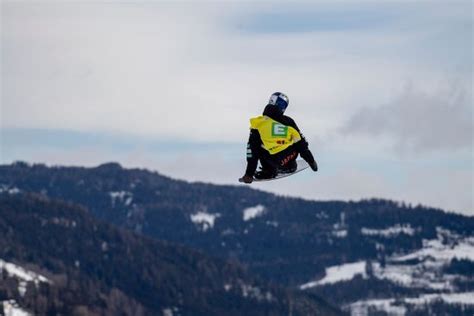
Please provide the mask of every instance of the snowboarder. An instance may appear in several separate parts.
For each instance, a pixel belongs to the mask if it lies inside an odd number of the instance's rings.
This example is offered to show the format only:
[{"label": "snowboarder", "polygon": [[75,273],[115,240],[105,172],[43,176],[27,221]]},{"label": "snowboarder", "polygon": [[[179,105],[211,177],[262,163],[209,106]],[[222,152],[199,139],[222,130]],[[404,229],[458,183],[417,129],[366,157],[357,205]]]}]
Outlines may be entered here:
[{"label": "snowboarder", "polygon": [[[300,131],[292,118],[283,115],[289,103],[288,97],[284,94],[280,92],[275,92],[271,97],[261,116],[250,119],[250,134],[247,146],[247,167],[244,176],[238,180],[241,182],[252,183],[254,179],[268,179],[273,178],[279,173],[293,173],[296,169],[296,159],[299,154],[310,166],[313,171],[318,171],[318,166],[311,152],[308,148],[308,143]],[[256,172],[259,160],[261,165],[261,170]]]}]

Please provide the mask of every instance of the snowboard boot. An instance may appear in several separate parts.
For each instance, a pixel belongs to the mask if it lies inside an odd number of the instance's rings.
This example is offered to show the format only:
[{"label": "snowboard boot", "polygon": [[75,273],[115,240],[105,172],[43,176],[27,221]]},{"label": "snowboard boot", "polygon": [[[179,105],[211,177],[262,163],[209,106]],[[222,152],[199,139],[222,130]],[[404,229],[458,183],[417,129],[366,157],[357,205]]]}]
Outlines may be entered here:
[{"label": "snowboard boot", "polygon": [[254,176],[254,178],[261,180],[264,179],[269,179],[274,178],[277,174],[274,170],[264,169],[261,170],[256,172]]},{"label": "snowboard boot", "polygon": [[291,173],[295,172],[297,168],[297,164],[296,160],[292,160],[283,167],[279,168],[278,173],[282,173],[286,174],[287,173]]}]

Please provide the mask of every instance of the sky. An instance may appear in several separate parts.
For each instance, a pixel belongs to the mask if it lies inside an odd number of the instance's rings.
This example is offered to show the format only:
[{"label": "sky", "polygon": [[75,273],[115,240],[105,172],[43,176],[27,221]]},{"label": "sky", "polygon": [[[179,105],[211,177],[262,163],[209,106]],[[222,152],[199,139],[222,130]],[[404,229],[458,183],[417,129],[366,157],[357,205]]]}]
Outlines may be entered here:
[{"label": "sky", "polygon": [[188,1],[5,1],[1,1],[1,52],[0,163],[5,164],[18,160],[51,165],[77,165],[94,166],[114,160],[126,167],[148,168],[177,179],[239,185],[236,180],[244,174],[249,118],[260,115],[272,92],[280,91],[289,95],[290,103],[286,113],[294,119],[306,137],[320,167],[317,173],[309,171],[281,180],[251,185],[257,189],[315,200],[357,200],[365,198],[384,198],[435,207],[474,216],[473,189],[473,5],[471,1],[313,1],[309,2],[259,1]]}]

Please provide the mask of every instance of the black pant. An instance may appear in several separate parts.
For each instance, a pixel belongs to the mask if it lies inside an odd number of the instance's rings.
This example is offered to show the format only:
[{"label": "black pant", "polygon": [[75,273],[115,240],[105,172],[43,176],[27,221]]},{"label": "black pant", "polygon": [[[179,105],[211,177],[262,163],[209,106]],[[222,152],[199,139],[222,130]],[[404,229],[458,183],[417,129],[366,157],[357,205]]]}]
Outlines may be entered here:
[{"label": "black pant", "polygon": [[284,150],[276,154],[272,155],[266,150],[262,147],[258,152],[258,157],[264,171],[268,171],[270,173],[276,173],[280,170],[284,170],[295,166],[295,162],[298,156],[298,151],[295,147],[295,143]]},{"label": "black pant", "polygon": [[271,156],[270,153],[262,147],[262,142],[259,134],[257,130],[252,129],[250,134],[249,141],[247,145],[247,166],[245,174],[250,177],[254,176],[259,161],[261,162],[262,168],[273,172],[274,174],[279,169],[285,169],[290,168],[295,165],[295,161],[299,154],[302,158],[310,164],[314,163],[314,157],[308,148],[308,144],[304,138],[290,146],[281,152]]}]

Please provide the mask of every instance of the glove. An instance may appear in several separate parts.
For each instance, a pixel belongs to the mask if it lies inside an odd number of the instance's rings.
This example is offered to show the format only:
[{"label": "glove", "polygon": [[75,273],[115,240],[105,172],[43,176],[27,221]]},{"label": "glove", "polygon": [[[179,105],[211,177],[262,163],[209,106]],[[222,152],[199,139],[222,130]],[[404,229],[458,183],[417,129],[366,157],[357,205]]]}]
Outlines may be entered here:
[{"label": "glove", "polygon": [[311,152],[306,147],[306,150],[301,151],[300,154],[303,159],[307,162],[313,171],[318,171],[318,167],[316,162]]},{"label": "glove", "polygon": [[253,177],[246,175],[242,176],[244,177],[239,178],[239,182],[243,182],[249,184],[253,182]]}]

